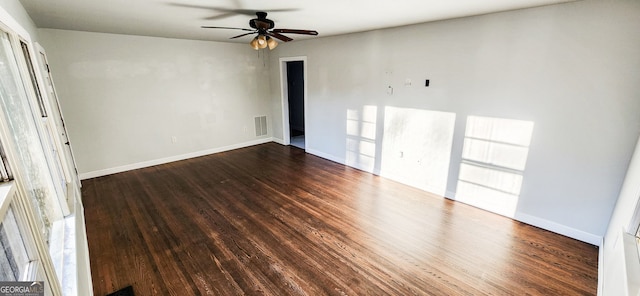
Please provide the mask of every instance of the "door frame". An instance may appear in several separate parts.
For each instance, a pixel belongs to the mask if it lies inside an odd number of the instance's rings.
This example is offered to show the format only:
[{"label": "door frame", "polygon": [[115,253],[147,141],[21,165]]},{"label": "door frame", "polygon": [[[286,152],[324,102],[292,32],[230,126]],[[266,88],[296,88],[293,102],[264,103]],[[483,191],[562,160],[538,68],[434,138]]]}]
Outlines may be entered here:
[{"label": "door frame", "polygon": [[304,114],[305,136],[305,151],[308,143],[308,135],[307,131],[308,123],[307,109],[308,97],[307,87],[308,83],[307,74],[307,56],[298,56],[294,57],[284,57],[279,59],[280,76],[281,86],[282,125],[283,145],[290,145],[290,136],[289,113],[288,93],[287,70],[287,62],[298,61],[303,61],[303,73],[304,85],[303,89],[304,95]]}]

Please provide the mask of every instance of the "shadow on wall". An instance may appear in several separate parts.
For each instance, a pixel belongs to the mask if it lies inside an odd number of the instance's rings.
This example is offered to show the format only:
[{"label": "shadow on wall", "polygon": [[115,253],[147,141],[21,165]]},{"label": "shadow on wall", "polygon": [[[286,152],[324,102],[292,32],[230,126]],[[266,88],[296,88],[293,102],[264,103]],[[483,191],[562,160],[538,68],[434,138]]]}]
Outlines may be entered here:
[{"label": "shadow on wall", "polygon": [[[358,109],[348,109],[346,116],[346,164],[367,171],[443,196],[446,192],[450,165],[456,115],[455,113],[388,106],[382,108],[372,105],[366,105]],[[465,134],[455,199],[462,202],[509,217],[514,217],[517,206],[534,126],[534,122],[518,120],[475,116],[467,116]]]}]

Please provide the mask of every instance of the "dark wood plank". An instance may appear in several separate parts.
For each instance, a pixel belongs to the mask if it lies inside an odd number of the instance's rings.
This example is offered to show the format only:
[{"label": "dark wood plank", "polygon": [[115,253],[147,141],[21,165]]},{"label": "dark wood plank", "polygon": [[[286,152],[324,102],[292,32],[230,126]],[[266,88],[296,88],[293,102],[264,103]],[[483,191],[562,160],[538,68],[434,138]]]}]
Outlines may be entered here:
[{"label": "dark wood plank", "polygon": [[83,181],[83,194],[95,295],[105,295],[131,284],[137,295],[486,295],[595,295],[597,288],[597,247],[455,202],[373,175],[310,155],[299,149],[271,143]]}]

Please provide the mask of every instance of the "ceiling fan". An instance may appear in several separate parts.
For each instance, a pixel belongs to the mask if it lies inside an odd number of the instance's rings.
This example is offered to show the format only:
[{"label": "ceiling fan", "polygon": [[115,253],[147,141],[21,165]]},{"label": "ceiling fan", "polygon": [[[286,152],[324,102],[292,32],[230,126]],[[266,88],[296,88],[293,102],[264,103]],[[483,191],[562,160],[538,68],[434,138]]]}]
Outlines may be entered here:
[{"label": "ceiling fan", "polygon": [[315,36],[319,33],[314,30],[286,29],[274,29],[275,23],[271,20],[266,18],[268,13],[259,11],[255,13],[257,17],[249,21],[249,26],[253,29],[243,28],[212,26],[202,26],[202,28],[225,29],[248,31],[250,32],[242,34],[229,38],[233,39],[249,35],[256,34],[258,35],[249,43],[251,47],[256,50],[263,49],[268,47],[271,50],[275,48],[279,43],[273,38],[286,42],[292,41],[293,39],[281,34],[294,34],[311,35]]}]

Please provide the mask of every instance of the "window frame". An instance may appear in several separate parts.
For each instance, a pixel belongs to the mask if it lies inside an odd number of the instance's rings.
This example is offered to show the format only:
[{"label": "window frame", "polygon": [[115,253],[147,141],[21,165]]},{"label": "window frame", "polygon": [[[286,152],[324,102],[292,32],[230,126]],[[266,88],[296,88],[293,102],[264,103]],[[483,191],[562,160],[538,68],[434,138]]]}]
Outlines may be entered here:
[{"label": "window frame", "polygon": [[14,218],[16,221],[19,233],[26,251],[29,262],[28,262],[24,273],[20,275],[19,281],[38,280],[38,270],[40,266],[38,260],[37,251],[33,240],[29,234],[29,229],[25,227],[27,223],[25,219],[23,210],[16,196],[15,186],[10,186],[15,190],[10,190],[3,200],[2,209],[0,213],[0,223],[4,223],[4,221],[10,208],[13,212]]},{"label": "window frame", "polygon": [[[3,185],[10,186],[15,190],[13,194],[3,198],[2,207],[13,205],[14,209],[18,209],[15,214],[28,251],[34,264],[29,269],[28,273],[31,278],[45,281],[46,295],[62,295],[61,283],[56,274],[48,247],[40,233],[40,228],[35,210],[27,197],[26,189],[20,180],[24,180],[21,170],[16,170],[17,153],[9,143],[12,139],[11,134],[7,127],[7,123],[4,112],[0,112],[0,141],[2,141],[8,165],[12,170],[13,181],[2,183]],[[31,114],[35,119],[34,104],[33,89],[30,89],[30,79],[24,75],[29,72],[26,68],[20,41],[24,41],[33,51],[33,43],[28,33],[5,11],[0,6],[0,33],[6,33],[10,42],[12,52],[16,58],[20,78],[26,94],[26,98],[29,102]],[[0,220],[4,220],[4,215],[1,215]],[[36,129],[39,124],[36,120]]]},{"label": "window frame", "polygon": [[0,183],[3,182],[8,182],[13,180],[13,174],[10,166],[9,166],[7,157],[6,152],[3,145],[3,142],[0,138]]},{"label": "window frame", "polygon": [[[18,35],[18,44],[12,44],[17,60],[19,69],[31,112],[48,167],[48,171],[52,178],[54,190],[56,191],[57,200],[60,205],[62,215],[66,217],[70,214],[72,205],[67,201],[67,189],[66,185],[71,182],[63,161],[59,155],[64,148],[59,145],[57,132],[52,126],[53,117],[46,115],[51,113],[48,109],[50,105],[41,88],[44,84],[41,80],[42,76],[39,70],[38,64],[34,64],[36,52],[39,52],[34,47],[33,43]],[[66,180],[64,185],[58,182],[62,179]],[[26,47],[26,52],[23,46],[23,43]]]}]

